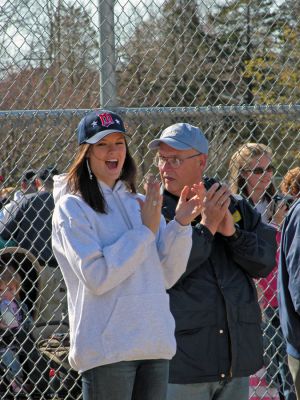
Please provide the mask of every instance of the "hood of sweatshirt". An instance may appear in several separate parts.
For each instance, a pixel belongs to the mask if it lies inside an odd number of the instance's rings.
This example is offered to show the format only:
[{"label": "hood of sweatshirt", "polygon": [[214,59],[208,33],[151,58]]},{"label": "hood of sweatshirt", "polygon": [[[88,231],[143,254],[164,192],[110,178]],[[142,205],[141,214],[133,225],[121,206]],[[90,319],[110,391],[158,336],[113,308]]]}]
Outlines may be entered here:
[{"label": "hood of sweatshirt", "polygon": [[53,194],[54,202],[57,203],[57,202],[61,197],[69,192],[67,181],[67,175],[65,172],[64,174],[56,175],[53,178],[54,183],[53,186]]},{"label": "hood of sweatshirt", "polygon": [[[53,193],[54,202],[57,203],[59,199],[70,192],[67,181],[67,174],[65,173],[63,174],[57,175],[53,177],[54,182]],[[107,195],[113,192],[119,191],[120,190],[124,190],[126,187],[123,181],[119,180],[120,181],[117,181],[113,189],[108,186],[108,185],[101,181],[97,181],[100,188],[104,195]],[[136,196],[139,197],[143,197],[141,196]]]}]

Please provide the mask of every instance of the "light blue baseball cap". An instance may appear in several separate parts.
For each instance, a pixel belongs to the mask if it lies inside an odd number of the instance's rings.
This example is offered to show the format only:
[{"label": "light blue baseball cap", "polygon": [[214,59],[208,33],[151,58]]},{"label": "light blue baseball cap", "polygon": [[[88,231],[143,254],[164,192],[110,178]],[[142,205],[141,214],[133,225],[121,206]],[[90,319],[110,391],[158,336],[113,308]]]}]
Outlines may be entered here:
[{"label": "light blue baseball cap", "polygon": [[162,131],[160,138],[152,141],[148,144],[149,149],[153,150],[159,148],[160,143],[162,142],[178,150],[196,149],[199,153],[208,154],[208,141],[202,131],[197,127],[191,125],[187,123],[177,123],[168,127]]}]

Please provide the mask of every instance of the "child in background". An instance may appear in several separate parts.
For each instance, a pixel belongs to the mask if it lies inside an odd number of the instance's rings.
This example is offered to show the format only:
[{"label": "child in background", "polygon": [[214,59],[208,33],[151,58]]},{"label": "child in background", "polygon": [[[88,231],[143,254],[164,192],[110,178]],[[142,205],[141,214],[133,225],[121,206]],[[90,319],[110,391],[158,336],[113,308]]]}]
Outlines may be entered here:
[{"label": "child in background", "polygon": [[27,329],[24,325],[28,324],[27,319],[24,323],[26,312],[19,304],[19,293],[21,285],[21,278],[14,268],[8,265],[9,266],[3,266],[0,270],[0,330],[1,334],[0,351],[0,357],[2,362],[10,373],[8,376],[11,376],[11,389],[15,395],[24,392],[23,383],[22,368],[18,354],[18,343],[16,343],[16,333],[22,328]]}]

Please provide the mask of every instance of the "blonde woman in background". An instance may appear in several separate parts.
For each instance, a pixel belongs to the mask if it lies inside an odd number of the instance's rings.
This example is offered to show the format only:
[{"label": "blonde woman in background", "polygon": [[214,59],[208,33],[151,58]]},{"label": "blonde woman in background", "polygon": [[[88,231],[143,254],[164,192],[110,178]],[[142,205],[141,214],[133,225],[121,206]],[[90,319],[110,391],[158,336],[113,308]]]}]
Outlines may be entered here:
[{"label": "blonde woman in background", "polygon": [[275,188],[272,180],[273,176],[272,155],[271,149],[266,145],[259,143],[245,143],[231,156],[229,167],[231,191],[236,194],[239,194],[248,199],[251,203],[261,215],[262,221],[266,223],[270,221],[271,217],[271,213],[270,209],[272,199],[275,193]]}]

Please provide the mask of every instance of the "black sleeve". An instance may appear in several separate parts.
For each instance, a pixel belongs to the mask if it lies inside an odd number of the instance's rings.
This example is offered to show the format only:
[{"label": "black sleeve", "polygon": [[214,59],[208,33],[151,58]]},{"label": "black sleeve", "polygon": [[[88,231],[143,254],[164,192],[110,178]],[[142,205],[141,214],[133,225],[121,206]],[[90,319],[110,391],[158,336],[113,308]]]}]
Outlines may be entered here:
[{"label": "black sleeve", "polygon": [[240,235],[236,240],[232,241],[225,239],[235,262],[248,273],[251,277],[255,278],[266,277],[276,265],[276,253],[277,249],[276,234],[276,229],[269,225],[262,222],[260,214],[245,200],[242,200],[240,204],[240,208],[242,216],[241,226],[242,226]]}]

